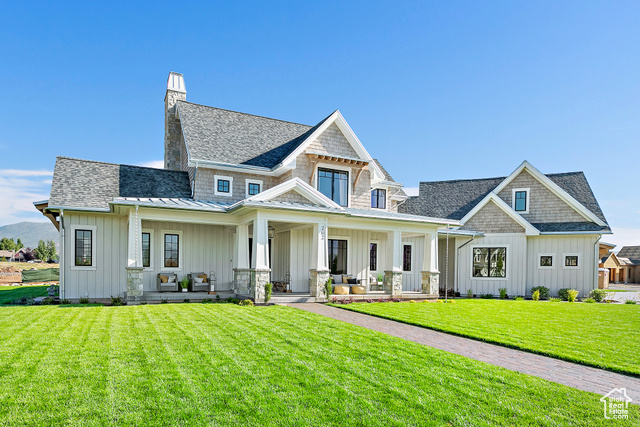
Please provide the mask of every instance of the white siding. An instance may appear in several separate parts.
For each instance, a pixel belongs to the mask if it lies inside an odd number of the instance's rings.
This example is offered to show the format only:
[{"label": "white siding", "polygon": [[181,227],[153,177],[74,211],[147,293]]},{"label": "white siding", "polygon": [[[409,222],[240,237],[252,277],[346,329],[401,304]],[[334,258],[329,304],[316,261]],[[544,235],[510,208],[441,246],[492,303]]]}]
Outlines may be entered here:
[{"label": "white siding", "polygon": [[[446,238],[438,238],[438,268],[440,272],[439,281],[440,287],[444,288],[445,284],[445,281],[448,281],[448,289],[454,289],[456,264],[455,260],[456,248],[456,238],[449,236],[449,243],[448,276],[446,273],[446,265],[447,261],[446,254],[446,247],[447,245]],[[468,239],[462,239],[461,244]]]},{"label": "white siding", "polygon": [[402,244],[401,251],[404,251],[404,245],[408,243],[412,244],[413,247],[412,252],[412,268],[411,272],[403,272],[402,277],[403,291],[421,291],[422,286],[421,283],[421,275],[424,250],[424,237],[415,237],[413,238],[402,238]]},{"label": "white siding", "polygon": [[[536,236],[527,238],[528,254],[527,269],[528,267],[526,294],[530,295],[532,286],[544,286],[550,288],[550,295],[556,295],[559,288],[571,288],[579,291],[579,296],[585,296],[593,289],[598,287],[595,281],[595,243],[598,236],[586,235],[573,235],[571,236]],[[579,268],[564,268],[563,253],[575,253],[580,254],[579,261]],[[553,254],[553,267],[540,269],[538,253]]]},{"label": "white siding", "polygon": [[289,230],[284,232],[276,233],[272,242],[272,269],[271,278],[275,281],[280,281],[285,279],[286,273],[290,271],[290,265],[291,243],[290,245],[291,233]]},{"label": "white siding", "polygon": [[359,279],[367,279],[369,274],[369,253],[370,233],[366,230],[353,230],[333,228],[329,228],[328,239],[339,239],[344,238],[348,240],[347,255],[348,253],[347,264],[348,274],[355,276]]},{"label": "white siding", "polygon": [[290,261],[291,283],[291,288],[293,292],[309,292],[309,273],[311,261],[312,228],[305,228],[307,229],[290,230]]},{"label": "white siding", "polygon": [[[461,249],[457,265],[458,289],[464,295],[468,289],[472,289],[474,294],[488,294],[499,295],[498,289],[505,287],[510,296],[526,295],[527,242],[525,234],[488,234],[483,237],[478,238]],[[506,279],[492,278],[472,278],[472,248],[497,245],[507,247],[506,261],[507,273]],[[465,243],[468,239],[457,239],[456,249]]]},{"label": "white siding", "polygon": [[[76,299],[87,295],[91,298],[107,298],[119,296],[123,296],[126,288],[127,240],[128,227],[127,218],[110,214],[78,214],[65,212],[64,217],[65,235],[63,261],[64,298]],[[74,264],[75,238],[71,225],[83,225],[96,226],[94,270],[77,270],[71,268]]]}]

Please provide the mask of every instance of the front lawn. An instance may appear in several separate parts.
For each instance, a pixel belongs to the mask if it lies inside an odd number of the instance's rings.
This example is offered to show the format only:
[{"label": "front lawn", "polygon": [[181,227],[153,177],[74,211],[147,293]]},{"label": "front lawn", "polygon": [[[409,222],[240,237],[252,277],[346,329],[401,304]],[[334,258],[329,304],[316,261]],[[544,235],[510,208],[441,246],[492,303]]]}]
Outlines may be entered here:
[{"label": "front lawn", "polygon": [[[47,306],[43,307],[0,307],[0,424],[13,425],[409,425],[609,425],[603,417],[600,396],[514,372],[289,307],[243,307],[227,304],[161,304],[141,306],[105,307]],[[634,405],[631,410],[631,422],[640,422],[640,410]]]},{"label": "front lawn", "polygon": [[611,370],[640,375],[640,306],[635,305],[570,303],[502,300],[459,299],[454,303],[363,303],[337,306],[360,312],[451,333],[474,338]]}]

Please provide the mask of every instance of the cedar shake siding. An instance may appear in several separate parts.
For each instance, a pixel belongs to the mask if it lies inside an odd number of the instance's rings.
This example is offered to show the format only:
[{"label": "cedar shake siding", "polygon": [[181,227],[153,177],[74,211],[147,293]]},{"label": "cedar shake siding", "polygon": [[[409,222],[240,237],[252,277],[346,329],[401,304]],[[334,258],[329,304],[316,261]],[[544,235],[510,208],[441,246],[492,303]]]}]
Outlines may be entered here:
[{"label": "cedar shake siding", "polygon": [[490,201],[482,208],[470,219],[464,225],[463,229],[481,231],[485,233],[524,233],[525,229],[514,220],[492,201]]}]

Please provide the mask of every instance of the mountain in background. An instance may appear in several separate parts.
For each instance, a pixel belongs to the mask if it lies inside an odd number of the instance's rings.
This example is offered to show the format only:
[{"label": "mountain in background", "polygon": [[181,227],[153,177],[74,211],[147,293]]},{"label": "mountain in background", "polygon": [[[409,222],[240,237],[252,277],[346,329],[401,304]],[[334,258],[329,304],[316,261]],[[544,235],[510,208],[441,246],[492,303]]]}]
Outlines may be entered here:
[{"label": "mountain in background", "polygon": [[54,240],[59,248],[59,232],[51,222],[21,222],[19,223],[11,224],[0,227],[0,239],[4,237],[16,239],[20,238],[25,247],[35,248],[38,244],[39,240]]}]

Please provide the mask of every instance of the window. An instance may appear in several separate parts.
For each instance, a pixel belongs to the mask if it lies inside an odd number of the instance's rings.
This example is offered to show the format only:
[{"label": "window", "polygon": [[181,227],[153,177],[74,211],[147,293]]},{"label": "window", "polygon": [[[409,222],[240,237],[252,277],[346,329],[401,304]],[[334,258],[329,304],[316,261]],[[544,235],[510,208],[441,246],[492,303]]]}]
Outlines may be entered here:
[{"label": "window", "polygon": [[408,272],[412,271],[412,245],[403,245],[403,270],[404,272]]},{"label": "window", "polygon": [[369,266],[370,271],[377,271],[377,251],[378,247],[377,243],[370,243],[370,268]]},{"label": "window", "polygon": [[491,277],[502,278],[506,277],[506,247],[492,247],[490,248],[473,248],[473,277]]},{"label": "window", "polygon": [[230,191],[230,181],[228,180],[219,179],[217,182],[217,186],[218,192],[225,193],[229,193]]},{"label": "window", "polygon": [[151,234],[147,232],[142,232],[142,259],[143,267],[151,267]]},{"label": "window", "polygon": [[179,268],[179,234],[164,234],[164,267],[171,268]]},{"label": "window", "polygon": [[552,267],[553,265],[553,256],[549,255],[541,255],[540,258],[540,267]]},{"label": "window", "polygon": [[387,209],[386,208],[386,190],[380,189],[374,189],[371,193],[371,208]]},{"label": "window", "polygon": [[576,255],[569,255],[565,256],[565,266],[568,267],[578,267],[579,265],[579,257]]},{"label": "window", "polygon": [[318,168],[318,177],[317,190],[341,206],[348,206],[348,172],[344,171],[325,169]]},{"label": "window", "polygon": [[233,178],[228,176],[223,176],[215,175],[214,178],[215,183],[214,184],[214,191],[215,195],[226,196],[232,196],[233,188]]},{"label": "window", "polygon": [[76,229],[75,232],[75,266],[93,266],[93,261],[92,257],[93,249],[92,230]]},{"label": "window", "polygon": [[261,192],[263,181],[259,180],[251,179],[247,179],[245,180],[246,186],[246,196],[248,197],[259,194]]},{"label": "window", "polygon": [[512,190],[513,203],[512,207],[516,212],[527,213],[529,212],[529,188],[517,188]]},{"label": "window", "polygon": [[328,250],[329,262],[330,270],[331,274],[348,274],[347,265],[347,240],[328,239]]}]

